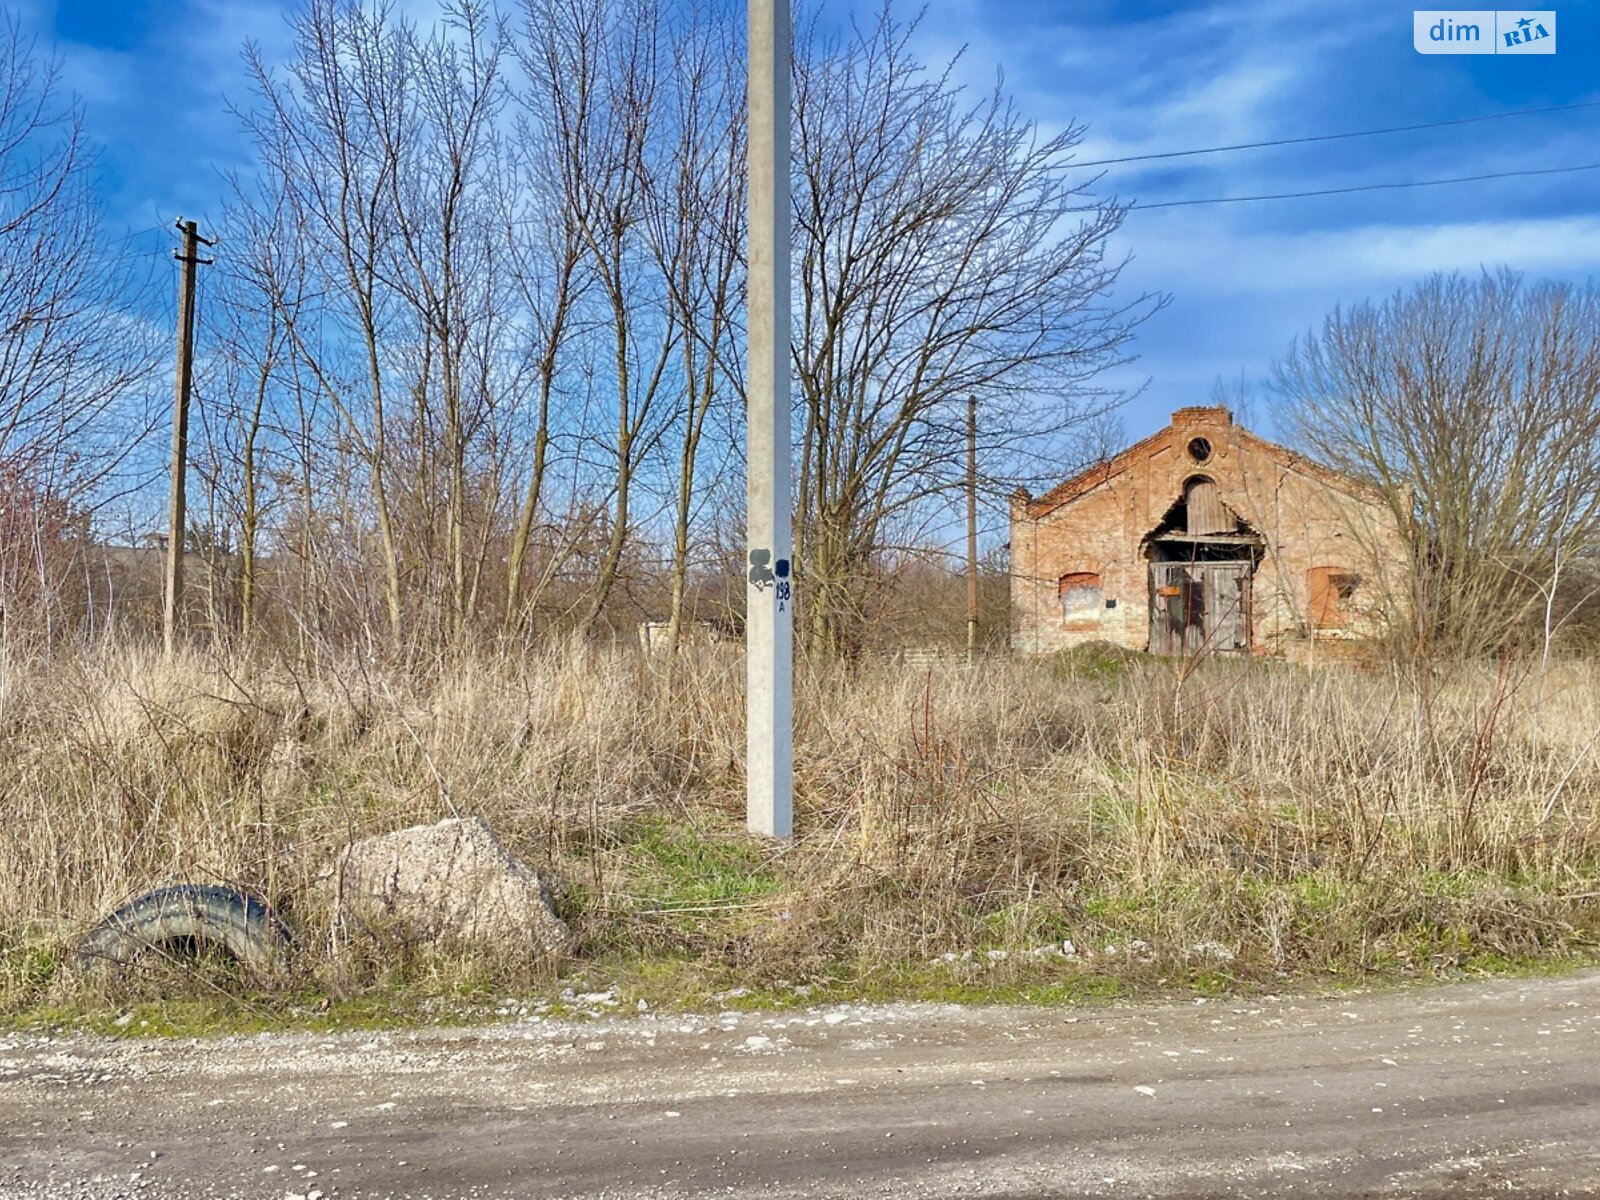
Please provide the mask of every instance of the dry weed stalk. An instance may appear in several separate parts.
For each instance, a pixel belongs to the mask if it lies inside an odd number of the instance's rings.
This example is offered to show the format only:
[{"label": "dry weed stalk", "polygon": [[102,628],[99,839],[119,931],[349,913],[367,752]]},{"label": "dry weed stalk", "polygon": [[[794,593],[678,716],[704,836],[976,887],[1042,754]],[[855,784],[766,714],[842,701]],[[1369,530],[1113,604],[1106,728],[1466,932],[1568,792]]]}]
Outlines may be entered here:
[{"label": "dry weed stalk", "polygon": [[[740,848],[729,871],[760,878],[763,891],[662,902],[645,907],[640,832],[670,830],[694,873],[701,847],[741,846],[742,665],[735,653],[708,646],[673,664],[573,645],[530,656],[464,655],[415,674],[357,658],[303,664],[188,656],[167,662],[144,648],[108,642],[46,657],[12,650],[0,658],[0,788],[7,832],[0,840],[0,948],[24,944],[42,926],[69,934],[133,893],[176,880],[230,882],[265,894],[317,939],[308,883],[347,839],[459,813],[482,815],[517,852],[564,880],[584,953],[665,951],[790,972],[847,956],[903,965],[951,950],[1132,930],[1153,945],[1230,944],[1272,966],[1369,959],[1422,926],[1510,952],[1570,941],[1589,928],[1600,836],[1600,667],[1559,663],[1543,677],[1535,731],[1531,691],[1509,672],[1463,671],[1420,695],[1384,677],[1221,662],[1183,676],[1156,662],[1122,663],[1109,672],[1061,662],[994,662],[975,670],[810,667],[799,682],[797,735],[799,842],[775,855]],[[341,981],[354,969],[327,946],[319,968]]]}]

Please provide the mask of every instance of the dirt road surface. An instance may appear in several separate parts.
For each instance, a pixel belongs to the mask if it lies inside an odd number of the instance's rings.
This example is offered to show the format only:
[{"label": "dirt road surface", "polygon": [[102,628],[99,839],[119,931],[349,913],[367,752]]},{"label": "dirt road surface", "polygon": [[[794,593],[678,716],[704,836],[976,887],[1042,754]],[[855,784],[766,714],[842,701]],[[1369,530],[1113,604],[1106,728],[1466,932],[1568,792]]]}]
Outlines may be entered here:
[{"label": "dirt road surface", "polygon": [[600,1197],[817,1197],[1276,1196],[1353,1197],[1600,1196],[1600,973],[1550,980],[1519,980],[1329,998],[1270,998],[1092,1010],[834,1006],[778,1014],[632,1015],[584,1021],[526,1019],[482,1029],[383,1034],[263,1036],[198,1042],[0,1035],[0,1196],[111,1198]]}]

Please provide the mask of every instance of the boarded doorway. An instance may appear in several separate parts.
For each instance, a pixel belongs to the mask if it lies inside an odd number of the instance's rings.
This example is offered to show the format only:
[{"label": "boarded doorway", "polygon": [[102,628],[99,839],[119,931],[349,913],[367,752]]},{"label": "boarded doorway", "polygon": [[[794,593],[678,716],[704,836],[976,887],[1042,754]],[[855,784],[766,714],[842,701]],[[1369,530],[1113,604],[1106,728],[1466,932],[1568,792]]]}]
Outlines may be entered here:
[{"label": "boarded doorway", "polygon": [[1263,540],[1226,504],[1215,481],[1206,476],[1193,476],[1185,481],[1182,495],[1143,543],[1149,566],[1150,631],[1148,648],[1152,653],[1190,656],[1211,653],[1249,653],[1252,642],[1252,586],[1254,571],[1264,552]]},{"label": "boarded doorway", "polygon": [[1251,644],[1251,587],[1254,565],[1250,560],[1194,562],[1162,561],[1150,563],[1150,651],[1158,654],[1187,656],[1215,652],[1248,652]]}]

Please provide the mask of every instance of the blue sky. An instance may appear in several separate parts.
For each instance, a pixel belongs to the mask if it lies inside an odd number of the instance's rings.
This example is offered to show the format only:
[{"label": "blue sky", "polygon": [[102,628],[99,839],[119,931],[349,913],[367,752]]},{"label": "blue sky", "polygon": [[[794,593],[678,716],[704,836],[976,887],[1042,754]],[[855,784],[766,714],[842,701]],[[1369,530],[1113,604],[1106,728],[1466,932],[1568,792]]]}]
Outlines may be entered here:
[{"label": "blue sky", "polygon": [[[998,68],[1020,107],[1052,132],[1071,122],[1089,126],[1080,156],[1091,159],[1470,117],[1600,99],[1600,0],[1557,7],[1559,52],[1554,56],[1420,56],[1412,48],[1412,7],[1355,0],[1337,6],[1293,0],[1163,3],[1136,0],[930,0],[918,43],[929,62],[963,52],[957,75],[977,90],[992,86]],[[1130,213],[1116,245],[1132,257],[1123,287],[1170,292],[1172,304],[1145,327],[1121,383],[1148,385],[1123,416],[1130,438],[1154,429],[1174,406],[1205,402],[1216,379],[1260,381],[1293,339],[1336,305],[1385,294],[1431,271],[1508,265],[1541,277],[1600,278],[1600,171],[1401,191]],[[83,98],[89,132],[101,148],[101,185],[114,231],[149,231],[138,243],[160,253],[176,215],[205,219],[219,213],[223,171],[250,165],[227,103],[245,99],[239,49],[246,37],[260,42],[270,58],[284,46],[281,4],[251,0],[37,0],[18,9],[24,27],[61,55],[67,84]],[[1104,168],[1100,192],[1147,203],[1600,163],[1600,108],[1404,134]],[[1258,399],[1252,419],[1271,433],[1270,402]]]},{"label": "blue sky", "polygon": [[[1081,156],[1089,159],[1429,122],[1600,99],[1600,4],[1557,6],[1558,53],[1552,57],[1420,55],[1413,49],[1411,5],[1349,2],[1335,6],[1287,0],[1180,3],[939,0],[930,54],[965,46],[972,79],[989,79],[999,63],[1022,105],[1048,124],[1076,120],[1090,125]],[[1600,171],[1378,193],[1129,213],[1120,242],[1134,257],[1125,283],[1172,293],[1172,305],[1146,327],[1131,377],[1149,378],[1148,390],[1124,418],[1130,434],[1147,432],[1178,404],[1205,402],[1215,378],[1260,380],[1289,343],[1336,305],[1384,295],[1429,271],[1507,265],[1533,274],[1580,280],[1600,276]],[[1600,162],[1600,108],[1413,133],[1105,168],[1101,187],[1125,200],[1146,202],[1295,191]],[[1260,401],[1254,418],[1271,431],[1270,404]]]}]

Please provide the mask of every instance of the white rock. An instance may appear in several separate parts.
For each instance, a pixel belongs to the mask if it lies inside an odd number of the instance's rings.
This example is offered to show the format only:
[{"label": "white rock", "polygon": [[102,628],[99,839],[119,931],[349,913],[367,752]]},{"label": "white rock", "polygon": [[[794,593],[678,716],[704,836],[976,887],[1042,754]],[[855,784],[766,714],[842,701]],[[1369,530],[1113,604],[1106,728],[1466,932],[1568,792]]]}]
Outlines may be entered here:
[{"label": "white rock", "polygon": [[1191,954],[1213,962],[1225,964],[1231,963],[1235,960],[1236,954],[1230,947],[1215,941],[1202,941],[1191,947]]},{"label": "white rock", "polygon": [[571,937],[566,926],[552,911],[548,887],[530,867],[510,856],[482,820],[468,817],[404,829],[348,844],[317,882],[319,891],[347,928],[445,944],[521,944],[536,952],[551,953],[561,949]]}]

